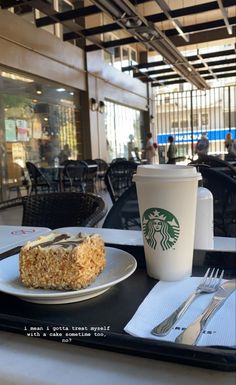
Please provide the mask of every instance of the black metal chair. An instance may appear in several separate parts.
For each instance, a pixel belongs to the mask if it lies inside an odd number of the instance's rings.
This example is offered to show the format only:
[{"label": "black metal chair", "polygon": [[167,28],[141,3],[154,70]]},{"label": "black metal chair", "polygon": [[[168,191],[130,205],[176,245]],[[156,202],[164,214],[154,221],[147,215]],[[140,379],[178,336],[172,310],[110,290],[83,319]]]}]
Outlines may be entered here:
[{"label": "black metal chair", "polygon": [[50,192],[50,191],[52,187],[50,183],[46,177],[45,176],[34,163],[30,162],[26,162],[26,168],[28,172],[31,184],[29,190],[29,194],[33,193],[34,191],[36,195],[39,191],[41,192],[45,191]]},{"label": "black metal chair", "polygon": [[12,162],[10,162],[8,166],[7,179],[6,184],[8,192],[8,198],[10,199],[11,192],[14,190],[19,198],[21,195],[21,188],[26,188],[28,194],[29,190],[29,180],[27,180],[24,170],[19,164]]},{"label": "black metal chair", "polygon": [[78,226],[95,226],[98,222],[101,219],[105,216],[106,210],[104,200],[99,196],[91,193],[75,192],[65,192],[61,193],[52,193],[32,195],[22,198],[23,206],[23,213],[22,226],[34,226],[47,227],[53,229],[61,227]]},{"label": "black metal chair", "polygon": [[86,191],[89,192],[97,192],[97,188],[96,184],[97,180],[97,176],[98,166],[96,161],[91,159],[87,159],[83,161],[85,162],[87,166],[86,181]]},{"label": "black metal chair", "polygon": [[214,234],[217,236],[236,237],[236,180],[222,172],[205,165],[199,164],[197,167],[203,178],[203,186],[207,188],[212,192],[214,200]]},{"label": "black metal chair", "polygon": [[119,162],[127,161],[127,158],[125,157],[120,157],[116,158],[113,158],[111,162],[111,164]]},{"label": "black metal chair", "polygon": [[141,228],[139,209],[137,197],[136,185],[132,184],[113,204],[106,217],[102,227],[105,228],[123,229],[130,230],[140,230]]},{"label": "black metal chair", "polygon": [[196,165],[201,164],[209,166],[213,168],[221,168],[222,171],[223,169],[225,173],[236,179],[236,168],[231,164],[227,161],[220,158],[216,156],[210,155],[202,155],[196,160],[191,162],[190,164],[192,165]]},{"label": "black metal chair", "polygon": [[88,168],[86,163],[84,161],[74,160],[71,160],[67,161],[64,167],[63,172],[61,179],[61,183],[64,191],[69,191],[74,192],[72,191],[85,192],[86,190],[86,180],[87,172]]},{"label": "black metal chair", "polygon": [[102,159],[98,158],[96,159],[94,159],[98,167],[97,173],[97,177],[100,183],[100,188],[102,188],[102,181],[104,184],[104,180],[106,172],[108,168],[108,165],[106,161]]},{"label": "black metal chair", "polygon": [[175,163],[182,162],[184,162],[186,160],[186,156],[179,156],[175,158]]},{"label": "black metal chair", "polygon": [[116,162],[111,164],[108,168],[106,172],[104,180],[108,191],[110,196],[113,203],[122,195],[124,191],[128,189],[133,183],[133,176],[137,169],[138,164],[131,161],[122,161]]},{"label": "black metal chair", "polygon": [[23,202],[22,203],[23,198],[22,196],[18,196],[18,197],[12,199],[8,199],[0,202],[0,211],[4,210],[18,206],[22,206]]}]

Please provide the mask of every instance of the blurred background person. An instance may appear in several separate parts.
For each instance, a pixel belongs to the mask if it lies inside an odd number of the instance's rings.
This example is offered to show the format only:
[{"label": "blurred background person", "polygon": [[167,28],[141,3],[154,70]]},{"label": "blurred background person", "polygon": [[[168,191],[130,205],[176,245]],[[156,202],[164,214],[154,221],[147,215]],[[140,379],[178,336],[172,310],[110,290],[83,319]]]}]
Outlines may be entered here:
[{"label": "blurred background person", "polygon": [[175,164],[176,162],[177,147],[174,142],[174,137],[170,135],[168,138],[169,148],[168,146],[167,155],[168,159],[167,164]]},{"label": "blurred background person", "polygon": [[62,165],[68,160],[71,155],[71,151],[68,144],[65,144],[63,148],[60,152],[58,156],[59,157],[59,161],[60,165]]},{"label": "blurred background person", "polygon": [[201,138],[197,141],[195,149],[195,153],[200,157],[208,154],[209,146],[209,141],[207,137],[207,133],[205,131],[203,134],[202,132]]},{"label": "blurred background person", "polygon": [[133,156],[132,157],[132,153],[134,150],[135,145],[134,141],[134,137],[131,133],[129,136],[129,142],[127,144],[128,156],[128,160],[132,160]]},{"label": "blurred background person", "polygon": [[155,162],[155,158],[156,152],[153,141],[152,134],[151,132],[148,132],[146,136],[146,145],[145,149],[146,151],[146,156],[147,164],[154,164]]},{"label": "blurred background person", "polygon": [[227,134],[225,140],[225,146],[227,150],[228,153],[225,156],[225,160],[235,160],[236,156],[236,142],[232,137],[232,133],[230,132],[228,133]]}]

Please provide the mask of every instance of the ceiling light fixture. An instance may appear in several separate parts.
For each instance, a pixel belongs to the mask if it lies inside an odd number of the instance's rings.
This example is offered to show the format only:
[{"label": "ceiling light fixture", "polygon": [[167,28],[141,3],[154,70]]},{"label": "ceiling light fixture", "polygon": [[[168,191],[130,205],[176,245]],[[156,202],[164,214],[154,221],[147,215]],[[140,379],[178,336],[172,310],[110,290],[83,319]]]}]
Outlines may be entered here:
[{"label": "ceiling light fixture", "polygon": [[60,99],[60,102],[66,104],[68,104],[72,106],[73,105],[73,101],[65,99]]},{"label": "ceiling light fixture", "polygon": [[5,78],[8,78],[14,80],[22,81],[28,83],[33,83],[34,81],[33,79],[27,78],[26,77],[14,74],[3,71],[1,73],[0,71],[0,75]]},{"label": "ceiling light fixture", "polygon": [[42,89],[41,85],[36,85],[36,94],[41,95],[42,93]]}]

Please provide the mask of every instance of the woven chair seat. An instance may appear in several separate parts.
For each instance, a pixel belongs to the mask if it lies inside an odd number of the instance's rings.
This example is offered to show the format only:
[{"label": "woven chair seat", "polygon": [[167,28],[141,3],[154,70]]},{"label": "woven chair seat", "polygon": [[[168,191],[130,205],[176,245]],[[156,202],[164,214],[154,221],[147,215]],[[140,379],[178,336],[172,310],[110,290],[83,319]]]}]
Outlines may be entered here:
[{"label": "woven chair seat", "polygon": [[78,226],[95,226],[100,219],[102,219],[106,212],[104,200],[99,196],[91,193],[75,192],[65,192],[61,193],[54,193],[40,194],[23,197],[23,214],[22,225],[27,226],[34,226],[47,227],[53,229],[61,227]]}]

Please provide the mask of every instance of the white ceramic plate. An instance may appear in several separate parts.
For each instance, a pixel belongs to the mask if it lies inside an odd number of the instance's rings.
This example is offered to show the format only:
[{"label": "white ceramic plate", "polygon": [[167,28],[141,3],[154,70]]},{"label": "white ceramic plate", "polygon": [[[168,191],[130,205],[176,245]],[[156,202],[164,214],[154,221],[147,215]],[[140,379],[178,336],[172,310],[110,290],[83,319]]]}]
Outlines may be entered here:
[{"label": "white ceramic plate", "polygon": [[122,250],[114,248],[106,247],[106,266],[103,271],[91,285],[84,289],[72,291],[47,290],[41,289],[32,289],[24,287],[20,280],[19,273],[19,256],[15,255],[7,258],[0,261],[0,291],[16,296],[26,301],[41,304],[62,304],[82,301],[100,295],[116,284],[128,278],[135,270],[137,266],[137,263],[134,257],[130,254]]}]

